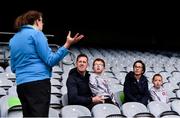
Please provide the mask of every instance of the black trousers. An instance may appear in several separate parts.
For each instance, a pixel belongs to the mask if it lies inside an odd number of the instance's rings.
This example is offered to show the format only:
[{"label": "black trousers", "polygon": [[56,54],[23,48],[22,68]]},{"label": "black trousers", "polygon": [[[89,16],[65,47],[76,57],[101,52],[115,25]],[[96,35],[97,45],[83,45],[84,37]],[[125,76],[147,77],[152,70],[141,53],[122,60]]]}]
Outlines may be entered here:
[{"label": "black trousers", "polygon": [[21,102],[22,106],[23,113],[23,117],[48,117],[49,111],[50,100],[51,86],[50,79],[44,79],[46,80],[42,80],[31,82],[30,82],[23,84],[17,86],[17,90],[18,96]]}]

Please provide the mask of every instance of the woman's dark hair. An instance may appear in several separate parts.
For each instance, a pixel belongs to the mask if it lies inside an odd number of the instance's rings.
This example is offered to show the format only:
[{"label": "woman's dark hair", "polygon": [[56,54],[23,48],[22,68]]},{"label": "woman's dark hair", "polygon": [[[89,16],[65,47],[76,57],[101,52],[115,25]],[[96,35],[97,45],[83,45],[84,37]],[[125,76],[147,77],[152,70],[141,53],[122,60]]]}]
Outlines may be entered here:
[{"label": "woman's dark hair", "polygon": [[136,64],[137,63],[141,63],[142,64],[143,74],[145,73],[146,69],[144,62],[142,60],[138,60],[134,62],[133,67],[134,68]]},{"label": "woman's dark hair", "polygon": [[26,25],[30,24],[28,25],[32,25],[35,23],[33,22],[39,19],[39,21],[42,16],[42,13],[38,11],[32,10],[29,11],[17,17],[15,21],[14,27],[17,31],[18,30],[22,27],[21,26]]}]

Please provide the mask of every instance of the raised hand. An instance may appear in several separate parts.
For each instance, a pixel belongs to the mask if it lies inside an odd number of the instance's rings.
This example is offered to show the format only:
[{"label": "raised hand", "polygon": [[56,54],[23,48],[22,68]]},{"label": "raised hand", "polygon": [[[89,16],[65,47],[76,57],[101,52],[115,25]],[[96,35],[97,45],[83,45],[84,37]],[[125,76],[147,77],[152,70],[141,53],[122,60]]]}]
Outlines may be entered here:
[{"label": "raised hand", "polygon": [[70,46],[71,45],[81,40],[84,36],[85,35],[80,35],[79,33],[75,33],[77,34],[73,37],[71,37],[71,32],[70,30],[67,36],[66,42],[64,46],[64,47],[69,48]]}]

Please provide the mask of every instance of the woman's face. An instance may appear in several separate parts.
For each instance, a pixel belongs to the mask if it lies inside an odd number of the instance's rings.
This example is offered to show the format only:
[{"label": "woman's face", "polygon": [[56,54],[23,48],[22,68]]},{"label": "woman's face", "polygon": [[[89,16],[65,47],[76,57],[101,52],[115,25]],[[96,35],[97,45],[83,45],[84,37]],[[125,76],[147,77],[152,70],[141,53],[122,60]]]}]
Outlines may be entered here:
[{"label": "woman's face", "polygon": [[143,65],[140,63],[136,63],[133,69],[136,76],[137,75],[142,75],[144,71],[143,69]]}]

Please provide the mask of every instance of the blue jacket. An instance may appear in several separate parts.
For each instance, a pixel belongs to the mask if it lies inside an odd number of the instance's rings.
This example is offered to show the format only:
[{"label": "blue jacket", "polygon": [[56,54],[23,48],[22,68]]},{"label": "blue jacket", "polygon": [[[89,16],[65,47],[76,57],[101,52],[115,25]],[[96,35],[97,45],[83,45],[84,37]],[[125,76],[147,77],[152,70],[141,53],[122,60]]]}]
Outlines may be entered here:
[{"label": "blue jacket", "polygon": [[48,45],[47,39],[43,33],[42,31],[36,30],[33,26],[29,25],[26,25],[22,27],[20,31],[15,34],[10,40],[9,46],[10,50],[11,65],[11,69],[16,75],[16,81],[17,85],[29,82],[46,79],[46,78],[50,78],[51,76],[52,67],[55,65],[67,55],[68,51],[66,48],[62,47],[58,49],[56,53],[52,52]]},{"label": "blue jacket", "polygon": [[142,75],[138,83],[134,76],[134,72],[129,72],[126,76],[124,84],[124,88],[125,102],[139,102],[145,104],[143,105],[147,105],[148,103],[149,98],[150,100],[150,93],[148,87],[148,81],[144,75]]}]

